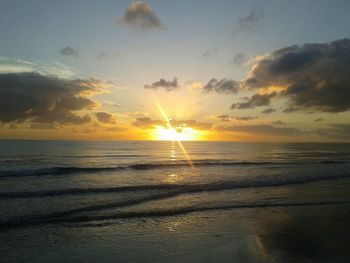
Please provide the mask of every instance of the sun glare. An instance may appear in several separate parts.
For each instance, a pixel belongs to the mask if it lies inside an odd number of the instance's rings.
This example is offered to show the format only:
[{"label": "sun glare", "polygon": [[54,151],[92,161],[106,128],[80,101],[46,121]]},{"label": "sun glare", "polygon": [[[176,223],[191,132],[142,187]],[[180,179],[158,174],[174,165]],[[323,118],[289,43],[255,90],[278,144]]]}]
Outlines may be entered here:
[{"label": "sun glare", "polygon": [[167,128],[160,126],[156,126],[155,129],[155,139],[159,140],[174,141],[188,141],[195,140],[199,139],[198,132],[191,128],[187,127],[183,128],[182,127],[180,131],[178,131],[174,128]]}]

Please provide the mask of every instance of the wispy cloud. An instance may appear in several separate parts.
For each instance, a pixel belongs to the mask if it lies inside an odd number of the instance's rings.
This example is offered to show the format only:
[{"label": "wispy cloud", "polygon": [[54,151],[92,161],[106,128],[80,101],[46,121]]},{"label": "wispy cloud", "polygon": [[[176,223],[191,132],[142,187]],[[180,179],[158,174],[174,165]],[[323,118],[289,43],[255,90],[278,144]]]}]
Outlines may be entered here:
[{"label": "wispy cloud", "polygon": [[71,78],[77,75],[77,72],[70,67],[66,65],[59,62],[46,63],[44,62],[25,59],[12,58],[0,57],[0,74],[5,73],[11,73],[36,72],[42,75],[47,75],[54,76],[62,78]]},{"label": "wispy cloud", "polygon": [[227,122],[232,120],[243,121],[248,121],[257,119],[257,117],[256,116],[252,117],[254,116],[239,116],[223,115],[218,115],[220,116],[216,116],[216,118],[222,121]]},{"label": "wispy cloud", "polygon": [[305,133],[295,128],[280,127],[276,127],[272,125],[266,124],[260,124],[258,125],[236,125],[228,127],[221,127],[218,129],[225,131],[237,132],[253,134],[257,134],[271,136],[297,136],[302,135]]},{"label": "wispy cloud", "polygon": [[253,7],[247,15],[239,18],[237,22],[236,27],[234,30],[233,35],[234,36],[243,31],[255,31],[261,28],[263,24],[262,24],[265,18],[265,13],[263,5],[260,2]]},{"label": "wispy cloud", "polygon": [[233,58],[233,61],[232,61],[234,65],[238,67],[239,66],[241,66],[248,61],[248,57],[245,53],[241,52],[236,54],[235,54]]},{"label": "wispy cloud", "polygon": [[271,122],[272,124],[277,125],[286,125],[286,123],[280,120],[275,121]]},{"label": "wispy cloud", "polygon": [[219,49],[217,48],[212,48],[214,49],[209,49],[202,54],[202,57],[206,59],[209,59],[217,55],[218,55],[219,51]]},{"label": "wispy cloud", "polygon": [[113,58],[115,58],[119,56],[119,53],[118,52],[114,52],[110,53],[103,51],[101,51],[97,54],[96,59],[99,60],[103,60]]}]

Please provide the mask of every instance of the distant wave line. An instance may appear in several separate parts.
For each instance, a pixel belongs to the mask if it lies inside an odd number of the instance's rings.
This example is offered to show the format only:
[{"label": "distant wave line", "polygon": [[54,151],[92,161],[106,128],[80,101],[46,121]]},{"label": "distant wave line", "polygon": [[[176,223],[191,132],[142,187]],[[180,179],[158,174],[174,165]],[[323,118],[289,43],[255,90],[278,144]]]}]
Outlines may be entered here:
[{"label": "distant wave line", "polygon": [[16,227],[23,227],[27,226],[51,224],[78,223],[82,223],[96,221],[116,220],[140,218],[152,218],[167,217],[188,214],[196,212],[215,211],[223,210],[242,209],[262,208],[273,207],[287,207],[310,206],[333,205],[350,204],[350,200],[343,200],[341,201],[332,201],[310,202],[282,203],[265,203],[243,204],[227,204],[212,206],[191,206],[160,210],[138,211],[117,212],[117,213],[106,215],[84,215],[75,217],[49,218],[43,218],[34,220],[20,221],[6,221],[0,222],[0,231],[4,231]]},{"label": "distant wave line", "polygon": [[314,177],[304,177],[300,176],[292,178],[292,177],[269,178],[269,181],[266,177],[250,179],[246,178],[240,181],[219,181],[203,184],[162,184],[126,186],[99,188],[78,188],[64,189],[50,190],[34,191],[12,192],[6,192],[0,193],[0,199],[36,198],[61,196],[70,195],[81,195],[98,194],[111,193],[134,192],[144,191],[167,190],[180,190],[189,193],[205,191],[211,191],[230,190],[248,188],[270,187],[283,186],[313,182],[321,181],[334,180],[349,178],[350,174],[343,174],[341,175]]},{"label": "distant wave line", "polygon": [[[184,167],[188,166],[188,163],[183,161],[184,162],[170,162],[150,163],[132,164],[120,165],[113,167],[73,167],[75,166],[67,167],[53,167],[33,169],[15,170],[0,170],[0,178],[16,177],[39,176],[55,176],[76,174],[87,173],[96,173],[112,171],[131,170],[149,170],[167,168],[173,168]],[[347,164],[350,162],[334,161],[304,162],[236,162],[228,161],[192,160],[193,164],[198,167],[205,166],[264,166],[293,165],[316,164]]]}]

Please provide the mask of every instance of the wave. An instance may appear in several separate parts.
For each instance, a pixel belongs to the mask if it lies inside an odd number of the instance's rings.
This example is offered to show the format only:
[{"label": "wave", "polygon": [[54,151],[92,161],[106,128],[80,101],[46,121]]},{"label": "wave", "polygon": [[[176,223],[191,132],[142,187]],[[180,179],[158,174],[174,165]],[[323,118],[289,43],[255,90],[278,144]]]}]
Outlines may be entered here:
[{"label": "wave", "polygon": [[[131,170],[149,170],[167,168],[176,168],[185,167],[189,166],[188,162],[184,161],[179,161],[177,162],[169,162],[147,163],[134,164],[120,165],[113,167],[63,167],[53,167],[33,169],[11,170],[0,170],[0,178],[15,177],[43,176],[55,176],[76,174],[89,173],[96,173],[112,171]],[[302,162],[240,162],[209,160],[195,160],[191,162],[196,166],[194,167],[213,166],[271,166],[292,165],[315,164],[346,164],[349,162],[335,161]]]},{"label": "wave", "polygon": [[96,188],[75,188],[51,190],[19,192],[4,192],[0,193],[0,199],[36,198],[50,197],[70,195],[87,195],[96,194],[115,193],[130,192],[166,190],[176,190],[180,193],[193,193],[197,192],[230,190],[248,188],[270,187],[283,186],[298,184],[302,184],[312,182],[350,178],[350,174],[339,174],[341,175],[325,176],[313,176],[281,177],[270,178],[266,177],[256,178],[245,178],[241,180],[229,181],[218,181],[209,183],[197,184],[164,184],[144,185],[122,186],[118,187]]},{"label": "wave", "polygon": [[191,206],[179,207],[179,208],[151,210],[145,211],[137,211],[117,212],[113,214],[99,215],[86,215],[71,217],[50,217],[32,218],[4,221],[0,222],[0,231],[8,230],[15,227],[23,227],[37,225],[53,224],[78,223],[95,222],[111,220],[117,220],[141,218],[167,217],[187,214],[196,212],[200,212],[220,210],[246,209],[276,207],[286,207],[309,206],[333,205],[350,204],[350,200],[342,200],[340,201],[331,201],[309,202],[279,203],[263,203],[241,204],[219,204],[213,205]]}]

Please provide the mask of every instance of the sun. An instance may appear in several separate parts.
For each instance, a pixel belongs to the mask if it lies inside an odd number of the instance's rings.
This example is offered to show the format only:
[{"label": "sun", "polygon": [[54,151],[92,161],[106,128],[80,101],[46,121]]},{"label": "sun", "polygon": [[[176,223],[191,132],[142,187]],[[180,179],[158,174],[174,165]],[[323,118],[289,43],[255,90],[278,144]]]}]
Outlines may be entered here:
[{"label": "sun", "polygon": [[199,132],[189,127],[185,127],[178,130],[178,131],[174,128],[172,127],[166,128],[162,126],[156,126],[155,129],[155,139],[157,140],[172,141],[187,141],[198,140],[199,136]]}]

